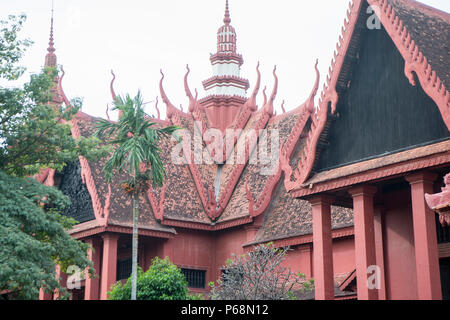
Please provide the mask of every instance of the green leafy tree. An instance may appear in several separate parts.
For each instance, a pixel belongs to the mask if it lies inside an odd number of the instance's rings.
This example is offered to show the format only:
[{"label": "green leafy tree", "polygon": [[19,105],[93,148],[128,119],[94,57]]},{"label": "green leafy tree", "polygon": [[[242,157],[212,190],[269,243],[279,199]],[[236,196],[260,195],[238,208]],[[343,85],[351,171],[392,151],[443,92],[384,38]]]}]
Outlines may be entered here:
[{"label": "green leafy tree", "polygon": [[[193,296],[189,295],[188,284],[182,272],[177,266],[170,262],[169,258],[162,259],[155,257],[152,262],[152,266],[144,273],[141,268],[138,268],[137,285],[137,300],[176,300],[199,299],[201,298],[198,296]],[[129,300],[132,288],[132,276],[125,283],[117,282],[108,294],[110,300]]]},{"label": "green leafy tree", "polygon": [[[0,292],[6,292],[9,298],[34,299],[38,297],[39,287],[45,288],[48,292],[58,288],[64,297],[67,293],[55,279],[55,268],[58,263],[64,273],[69,265],[76,265],[82,270],[90,265],[86,252],[87,246],[69,236],[66,231],[76,222],[60,215],[61,210],[69,204],[68,199],[57,189],[41,185],[28,177],[40,172],[45,168],[62,169],[66,163],[72,162],[82,155],[91,160],[97,159],[107,154],[107,147],[98,147],[99,139],[94,137],[75,139],[71,135],[69,122],[79,109],[80,99],[73,101],[72,106],[65,108],[52,101],[52,93],[55,87],[56,68],[46,68],[39,74],[32,75],[29,81],[21,87],[9,85],[5,87],[0,86],[0,252]],[[25,68],[17,64],[31,41],[19,39],[19,33],[26,18],[22,15],[9,17],[7,21],[0,21],[0,79],[9,84],[23,75]]]},{"label": "green leafy tree", "polygon": [[37,299],[41,287],[50,292],[58,288],[63,298],[67,297],[68,293],[55,278],[55,268],[57,263],[64,272],[69,265],[77,266],[82,270],[88,266],[92,272],[92,266],[86,255],[87,245],[70,237],[66,231],[72,227],[75,221],[58,214],[69,204],[69,200],[56,188],[45,186],[30,178],[20,178],[8,175],[0,171],[0,292],[7,292],[9,299]]},{"label": "green leafy tree", "polygon": [[227,260],[226,264],[222,269],[222,278],[218,280],[216,285],[212,282],[209,284],[211,288],[211,299],[216,300],[286,300],[297,299],[294,293],[313,289],[313,279],[307,279],[305,274],[292,272],[289,268],[281,266],[290,247],[275,248],[272,243],[257,245],[254,250],[238,256],[233,255],[232,258]]},{"label": "green leafy tree", "polygon": [[138,231],[139,201],[139,195],[147,190],[152,185],[156,187],[162,186],[165,176],[165,171],[159,153],[158,141],[163,136],[168,136],[179,128],[175,126],[160,127],[144,112],[142,96],[139,91],[136,97],[132,98],[127,94],[125,98],[118,96],[114,102],[113,110],[119,110],[121,114],[119,121],[115,123],[102,119],[97,122],[97,136],[106,138],[106,142],[116,147],[114,152],[105,164],[104,169],[106,179],[111,182],[115,169],[119,174],[126,170],[130,174],[131,179],[123,183],[124,188],[133,200],[133,225],[132,248],[132,281],[131,300],[136,300],[137,266]]}]

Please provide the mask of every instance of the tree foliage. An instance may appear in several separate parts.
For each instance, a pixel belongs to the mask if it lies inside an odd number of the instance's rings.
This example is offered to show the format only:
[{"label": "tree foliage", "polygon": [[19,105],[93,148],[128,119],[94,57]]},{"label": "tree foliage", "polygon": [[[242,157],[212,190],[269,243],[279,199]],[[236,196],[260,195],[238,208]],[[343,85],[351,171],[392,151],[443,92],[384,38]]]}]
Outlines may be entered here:
[{"label": "tree foliage", "polygon": [[256,246],[253,251],[247,253],[240,256],[233,255],[222,268],[222,278],[217,281],[217,284],[210,283],[211,289],[211,299],[216,300],[284,300],[295,299],[295,292],[307,290],[311,290],[313,285],[313,279],[307,280],[305,275],[301,273],[294,273],[288,268],[281,266],[290,247],[276,248],[270,243]]},{"label": "tree foliage", "polygon": [[133,196],[133,215],[132,256],[132,282],[131,299],[136,300],[137,272],[138,222],[139,210],[139,194],[146,191],[150,187],[150,183],[154,186],[162,186],[165,176],[165,172],[162,161],[159,155],[160,149],[158,145],[160,137],[169,135],[179,128],[175,126],[159,127],[156,122],[150,121],[148,116],[144,111],[142,97],[139,90],[135,98],[131,98],[129,94],[124,98],[119,96],[115,99],[113,110],[119,110],[121,114],[117,123],[113,123],[104,119],[99,120],[96,126],[97,130],[96,135],[107,139],[107,143],[116,147],[113,153],[106,163],[103,169],[107,180],[111,182],[115,169],[120,174],[126,169],[131,176],[128,181],[124,181],[122,186],[126,193]]},{"label": "tree foliage", "polygon": [[[188,290],[188,284],[182,272],[177,266],[170,262],[169,258],[161,259],[155,256],[149,269],[145,272],[140,268],[138,269],[137,286],[137,300],[184,300],[196,298],[197,297],[190,296]],[[129,300],[131,295],[131,275],[126,283],[117,282],[109,293],[109,300]]]},{"label": "tree foliage", "polygon": [[91,265],[86,255],[87,245],[73,239],[66,231],[76,222],[59,214],[70,202],[57,188],[45,186],[30,178],[23,179],[11,176],[0,171],[0,292],[6,290],[9,298],[22,299],[36,299],[39,294],[39,288],[43,287],[50,291],[58,288],[64,297],[68,293],[61,287],[55,276],[56,263],[60,265],[63,272],[70,265],[75,265],[82,269]]},{"label": "tree foliage", "polygon": [[[162,186],[165,176],[163,164],[159,155],[160,149],[158,145],[159,139],[163,136],[169,136],[179,128],[176,126],[171,126],[159,127],[145,112],[143,106],[142,94],[138,91],[137,95],[133,98],[128,94],[124,97],[119,96],[115,99],[113,110],[119,110],[122,114],[118,122],[114,123],[104,119],[100,119],[96,125],[97,131],[96,136],[106,138],[109,144],[116,146],[115,151],[105,164],[104,169],[106,178],[111,181],[115,168],[120,173],[126,170],[132,177],[133,181],[127,181],[131,186],[139,178],[158,187]],[[136,185],[133,189],[137,193],[144,191]],[[144,164],[145,170],[140,170]]]},{"label": "tree foliage", "polygon": [[[64,273],[68,265],[76,265],[82,270],[90,265],[86,255],[87,246],[69,236],[66,232],[75,222],[60,215],[61,211],[68,205],[69,201],[62,193],[55,188],[44,186],[28,177],[40,172],[45,168],[62,169],[65,164],[76,160],[80,154],[93,161],[107,154],[108,148],[98,147],[99,139],[94,137],[76,139],[72,137],[69,122],[79,109],[81,104],[79,99],[74,100],[71,107],[66,108],[52,102],[51,95],[55,88],[56,68],[45,68],[41,73],[32,75],[29,81],[20,87],[16,86],[0,87],[0,292],[6,291],[9,298],[34,299],[38,297],[39,288],[43,287],[50,291],[59,288],[63,296],[65,292],[55,279],[55,267],[58,263]],[[0,78],[8,82],[15,80],[23,74],[26,69],[17,64],[31,41],[20,39],[19,33],[25,20],[25,15],[9,17],[8,21],[0,21]]]}]

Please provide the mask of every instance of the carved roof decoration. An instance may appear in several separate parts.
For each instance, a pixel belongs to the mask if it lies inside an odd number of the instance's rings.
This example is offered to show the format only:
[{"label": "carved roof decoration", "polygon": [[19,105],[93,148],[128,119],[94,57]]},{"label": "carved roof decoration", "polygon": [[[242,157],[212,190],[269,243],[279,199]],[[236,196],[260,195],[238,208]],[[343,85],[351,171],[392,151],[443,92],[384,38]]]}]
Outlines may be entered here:
[{"label": "carved roof decoration", "polygon": [[444,182],[445,186],[441,188],[441,192],[434,194],[425,194],[425,197],[428,207],[434,211],[439,214],[439,220],[443,227],[450,225],[450,174],[446,174],[444,178]]},{"label": "carved roof decoration", "polygon": [[[161,69],[160,94],[167,109],[166,118],[161,120],[157,101],[154,107],[158,114],[156,121],[161,126],[172,124],[185,128],[182,134],[193,137],[196,130],[200,131],[207,157],[214,158],[213,149],[203,135],[210,128],[243,130],[241,134],[234,139],[232,149],[224,152],[224,163],[211,162],[198,164],[194,162],[193,140],[183,139],[180,153],[188,163],[177,165],[171,162],[172,149],[178,144],[174,139],[165,138],[161,140],[161,155],[167,175],[164,186],[156,190],[151,188],[141,198],[142,210],[140,219],[145,229],[169,234],[174,232],[171,226],[213,231],[253,222],[264,219],[256,240],[263,241],[301,237],[310,233],[310,209],[306,203],[292,197],[294,189],[305,190],[303,183],[309,178],[313,167],[318,145],[329,120],[329,115],[335,112],[340,90],[346,84],[341,73],[346,70],[345,58],[350,49],[352,37],[358,34],[358,15],[368,4],[379,4],[381,8],[380,19],[406,60],[410,61],[405,69],[406,76],[415,71],[423,87],[428,84],[427,92],[438,105],[444,118],[448,108],[448,92],[443,81],[442,70],[435,72],[394,11],[386,1],[356,0],[350,4],[339,41],[316,108],[313,102],[319,87],[319,72],[315,64],[316,79],[309,96],[302,104],[291,110],[282,104],[283,113],[275,116],[274,105],[278,89],[278,78],[274,67],[274,85],[268,97],[263,89],[264,102],[259,109],[255,101],[262,82],[258,64],[256,68],[257,79],[250,97],[231,93],[215,94],[199,99],[196,90],[193,95],[188,83],[189,65],[184,76],[184,89],[189,102],[188,107],[183,111],[173,105],[163,88],[164,74]],[[83,181],[86,185],[92,200],[97,227],[114,226],[127,228],[131,225],[130,204],[116,183],[125,177],[117,176],[111,184],[105,182],[102,172],[103,162],[91,163],[80,156]],[[231,20],[227,0],[223,27],[218,35],[218,52],[210,60],[217,65],[224,61],[235,63],[234,69],[223,68],[225,74],[216,74],[212,77],[217,80],[243,81],[236,73],[243,60],[236,52],[235,30],[230,25]],[[279,161],[270,175],[261,174],[262,165],[249,162],[250,155],[255,152],[256,142],[246,140],[245,131],[256,130],[260,142],[277,129],[280,135],[280,149],[270,149],[269,156],[276,152],[280,153]],[[91,134],[96,118],[79,111],[72,121],[72,136],[77,137]],[[333,228],[338,229],[347,228],[352,225],[352,211],[344,208],[333,207]],[[231,164],[225,162],[237,149],[242,147],[246,150],[244,164]],[[52,184],[52,170],[45,170],[37,177],[40,182]],[[67,106],[71,106],[61,86],[64,70],[58,84],[58,91]],[[116,99],[113,85],[116,77],[113,72],[110,87],[112,99]],[[411,4],[410,0],[391,0],[391,2]],[[220,123],[220,112],[227,116],[226,121]],[[272,147],[271,142],[267,142],[267,147]]]},{"label": "carved roof decoration", "polygon": [[[446,30],[449,30],[450,15],[433,8],[423,5],[411,0],[355,0],[349,3],[349,7],[333,57],[326,80],[321,93],[315,113],[311,115],[311,123],[306,144],[303,155],[293,169],[286,160],[282,159],[285,176],[284,184],[288,191],[297,190],[304,188],[304,184],[310,176],[319,152],[318,147],[319,142],[325,138],[330,124],[329,114],[334,115],[339,97],[339,93],[346,85],[347,76],[349,67],[346,58],[350,51],[353,55],[356,46],[352,42],[354,38],[358,41],[361,28],[365,26],[366,21],[359,20],[360,14],[369,6],[377,6],[381,10],[374,10],[388,34],[401,54],[405,62],[405,75],[413,86],[415,85],[412,71],[416,74],[425,92],[437,105],[446,125],[450,130],[450,94],[447,86],[438,76],[434,68],[441,68],[439,64],[431,65],[408,30],[409,26],[396,14],[396,9],[401,10],[405,8],[417,11],[424,15],[433,14],[446,25]],[[448,67],[446,72],[441,72],[444,79],[448,78]],[[447,51],[446,61],[447,65],[449,52]],[[404,20],[407,15],[403,12]]]}]

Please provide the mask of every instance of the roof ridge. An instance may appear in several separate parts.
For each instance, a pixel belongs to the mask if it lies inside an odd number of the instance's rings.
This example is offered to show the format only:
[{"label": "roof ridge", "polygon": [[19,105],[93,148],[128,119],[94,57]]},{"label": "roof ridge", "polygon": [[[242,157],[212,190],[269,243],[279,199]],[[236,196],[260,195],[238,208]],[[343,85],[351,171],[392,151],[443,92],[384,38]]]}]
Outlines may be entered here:
[{"label": "roof ridge", "polygon": [[[450,14],[444,11],[426,4],[415,0],[398,0],[396,1],[402,1],[407,3],[417,8],[418,7],[422,9],[428,10],[431,12],[429,13],[435,14],[441,17],[445,20],[446,20],[450,21]],[[395,2],[396,0],[395,0],[393,1]],[[389,0],[391,1],[393,0]]]}]

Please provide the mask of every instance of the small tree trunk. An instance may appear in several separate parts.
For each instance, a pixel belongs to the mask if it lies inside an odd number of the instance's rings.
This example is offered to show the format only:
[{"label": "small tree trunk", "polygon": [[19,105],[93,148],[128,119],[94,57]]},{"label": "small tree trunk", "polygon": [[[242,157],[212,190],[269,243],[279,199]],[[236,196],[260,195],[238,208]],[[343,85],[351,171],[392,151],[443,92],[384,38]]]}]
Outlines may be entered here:
[{"label": "small tree trunk", "polygon": [[135,193],[133,196],[133,225],[132,248],[132,281],[131,296],[131,300],[136,300],[137,282],[137,267],[138,245],[138,226],[139,204],[139,194]]}]

